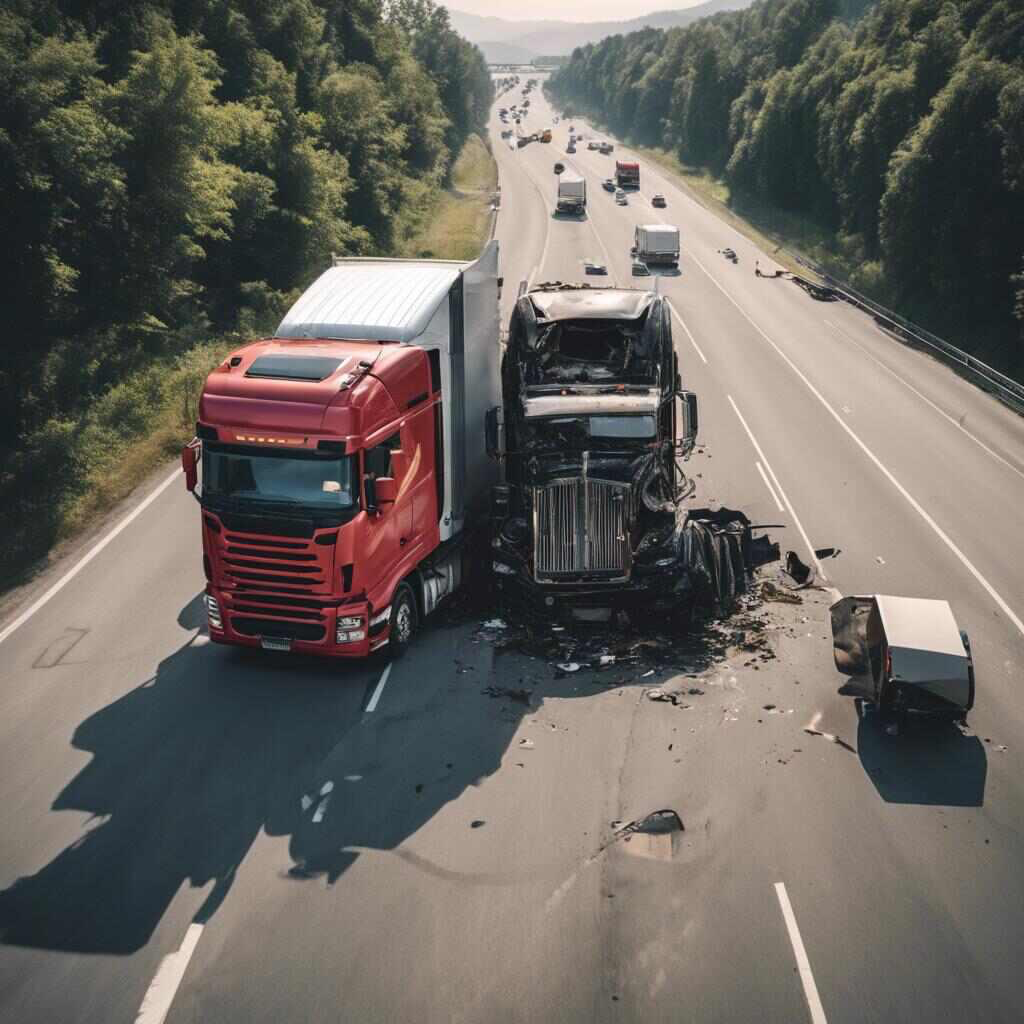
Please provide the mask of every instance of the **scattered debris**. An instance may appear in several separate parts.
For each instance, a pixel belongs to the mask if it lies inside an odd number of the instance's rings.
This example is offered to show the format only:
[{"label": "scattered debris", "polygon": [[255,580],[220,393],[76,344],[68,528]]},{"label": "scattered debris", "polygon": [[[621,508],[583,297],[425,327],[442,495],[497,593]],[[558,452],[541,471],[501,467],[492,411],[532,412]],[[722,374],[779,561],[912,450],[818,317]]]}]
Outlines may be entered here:
[{"label": "scattered debris", "polygon": [[725,258],[735,264],[738,264],[738,256],[734,250],[730,248],[725,248],[717,251],[725,257]]},{"label": "scattered debris", "polygon": [[603,275],[607,275],[607,268],[605,264],[595,262],[588,260],[584,260],[583,263],[585,274]]},{"label": "scattered debris", "polygon": [[676,811],[666,809],[653,812],[645,817],[617,828],[614,839],[622,841],[624,850],[633,855],[647,859],[670,860],[678,851],[680,837],[685,828]]},{"label": "scattered debris", "polygon": [[357,782],[362,780],[364,776],[357,774],[352,774],[344,776],[344,781],[351,782]]},{"label": "scattered debris", "polygon": [[480,828],[485,825],[485,821],[481,819],[475,819],[470,823],[470,827],[474,829]]},{"label": "scattered debris", "polygon": [[531,703],[531,692],[525,689],[515,689],[494,685],[484,688],[481,692],[482,695],[486,695],[492,698],[506,698],[514,702],[522,704],[529,707]]},{"label": "scattered debris", "polygon": [[687,691],[689,695],[704,695],[705,691],[699,688],[695,687],[691,687]]},{"label": "scattered debris", "polygon": [[761,596],[765,601],[792,604],[802,604],[802,599],[799,595],[790,592],[779,587],[771,581],[764,581],[761,590]]},{"label": "scattered debris", "polygon": [[507,623],[502,619],[496,618],[485,621],[482,625],[482,629],[495,630],[503,630],[507,629]]},{"label": "scattered debris", "polygon": [[660,689],[652,689],[647,692],[647,698],[652,701],[670,703],[674,706],[684,709],[691,707],[680,699],[682,695],[678,693],[674,693]]},{"label": "scattered debris", "polygon": [[300,801],[300,805],[303,812],[308,811],[313,803],[313,799],[307,795],[303,795]]},{"label": "scattered debris", "polygon": [[772,711],[776,709],[776,705],[771,703],[763,705],[763,710],[768,711]]},{"label": "scattered debris", "polygon": [[877,556],[876,557],[876,562],[881,565],[885,565],[886,563],[883,557],[879,555]]},{"label": "scattered debris", "polygon": [[841,553],[841,549],[834,547],[823,547],[825,548],[816,549],[814,553],[818,559],[831,558],[835,558]]},{"label": "scattered debris", "polygon": [[527,738],[520,741],[519,746],[522,749],[532,750],[536,747],[534,743],[531,739]]},{"label": "scattered debris", "polygon": [[642,678],[646,678],[651,676],[655,674],[655,669],[651,669],[644,673],[643,674]]},{"label": "scattered debris", "polygon": [[816,575],[814,569],[803,562],[794,551],[787,551],[785,561],[785,573],[794,581],[794,589],[800,589],[808,587],[814,584]]}]

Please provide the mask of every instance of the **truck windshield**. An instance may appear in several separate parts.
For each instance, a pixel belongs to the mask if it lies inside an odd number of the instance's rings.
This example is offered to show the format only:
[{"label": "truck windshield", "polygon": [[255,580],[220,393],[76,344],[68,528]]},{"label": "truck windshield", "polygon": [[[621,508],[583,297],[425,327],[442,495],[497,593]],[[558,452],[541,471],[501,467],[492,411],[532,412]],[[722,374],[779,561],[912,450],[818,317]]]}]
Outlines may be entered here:
[{"label": "truck windshield", "polygon": [[221,448],[206,443],[202,459],[204,497],[276,502],[335,510],[351,508],[358,501],[352,456],[325,457],[309,452],[267,452],[238,448]]},{"label": "truck windshield", "polygon": [[526,421],[526,446],[540,450],[579,449],[589,448],[598,442],[597,447],[632,447],[637,443],[650,443],[656,439],[656,418],[649,414],[621,414],[562,417]]}]

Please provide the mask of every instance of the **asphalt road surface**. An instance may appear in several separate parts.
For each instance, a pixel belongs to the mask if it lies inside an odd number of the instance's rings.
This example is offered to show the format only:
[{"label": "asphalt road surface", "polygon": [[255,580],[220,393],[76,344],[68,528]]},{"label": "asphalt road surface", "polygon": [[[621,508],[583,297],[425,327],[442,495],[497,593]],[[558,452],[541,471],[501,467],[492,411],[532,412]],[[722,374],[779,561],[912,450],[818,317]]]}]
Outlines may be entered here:
[{"label": "asphalt road surface", "polygon": [[[0,1021],[17,1022],[527,1022],[819,1022],[1018,1021],[1024,1018],[1019,939],[1024,932],[1022,752],[1024,421],[932,359],[898,344],[848,304],[817,302],[789,281],[755,277],[774,262],[643,161],[641,189],[623,208],[599,186],[623,152],[566,154],[567,122],[555,125],[554,142],[511,149],[490,125],[500,169],[505,320],[520,280],[584,280],[583,259],[607,264],[604,282],[659,287],[675,306],[674,333],[686,386],[700,393],[704,449],[691,459],[699,503],[740,508],[808,562],[816,548],[838,548],[819,568],[838,592],[946,597],[973,641],[978,695],[969,730],[923,728],[893,739],[858,712],[831,663],[826,590],[806,591],[801,606],[767,604],[758,612],[774,658],[734,648],[703,655],[691,647],[652,675],[617,665],[556,678],[549,660],[507,647],[476,618],[429,624],[405,660],[352,666],[238,652],[206,643],[197,507],[176,478],[138,511],[171,469],[23,596],[0,630]],[[679,275],[632,279],[629,249],[635,223],[674,222],[684,246]],[[588,179],[587,217],[553,217],[557,158]],[[616,838],[616,825],[671,808],[684,825],[676,836]],[[694,689],[685,708],[646,699],[655,685]],[[551,125],[554,116],[536,90],[524,130]],[[488,685],[531,690],[530,706],[480,693]],[[134,517],[98,551],[93,547],[135,509]],[[666,210],[651,209],[652,193],[666,195]],[[27,618],[34,601],[65,583]]]}]

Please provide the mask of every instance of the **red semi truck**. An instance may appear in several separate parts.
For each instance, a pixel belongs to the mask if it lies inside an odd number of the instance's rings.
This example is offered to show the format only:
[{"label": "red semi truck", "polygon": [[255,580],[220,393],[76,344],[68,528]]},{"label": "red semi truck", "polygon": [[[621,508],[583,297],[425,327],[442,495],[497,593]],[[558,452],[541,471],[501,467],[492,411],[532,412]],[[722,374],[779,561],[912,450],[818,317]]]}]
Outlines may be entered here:
[{"label": "red semi truck", "polygon": [[496,476],[484,439],[485,412],[499,402],[499,308],[498,245],[493,241],[473,264],[434,260],[337,259],[296,302],[272,337],[234,351],[207,379],[200,402],[196,437],[181,453],[187,488],[199,496],[209,633],[215,643],[359,658],[388,645],[398,653],[407,646],[417,626],[463,579],[464,523],[487,499]]},{"label": "red semi truck", "polygon": [[640,171],[638,162],[630,162],[616,161],[616,165],[615,176],[618,187],[623,188],[639,188],[640,184]]}]

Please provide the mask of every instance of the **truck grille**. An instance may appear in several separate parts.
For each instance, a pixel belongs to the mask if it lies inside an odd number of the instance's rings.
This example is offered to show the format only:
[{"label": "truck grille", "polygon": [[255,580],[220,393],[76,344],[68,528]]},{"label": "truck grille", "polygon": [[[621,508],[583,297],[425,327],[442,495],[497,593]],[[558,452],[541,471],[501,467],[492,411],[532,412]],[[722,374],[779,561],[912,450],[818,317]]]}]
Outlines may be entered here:
[{"label": "truck grille", "polygon": [[628,532],[629,510],[629,486],[621,484],[587,479],[560,480],[535,490],[535,575],[538,581],[568,582],[573,577],[597,575],[610,580],[626,578],[629,573],[631,552]]},{"label": "truck grille", "polygon": [[263,584],[265,589],[303,593],[322,593],[330,591],[330,575],[333,549],[317,545],[312,541],[285,541],[228,533],[221,543],[219,552],[225,578],[235,584]]}]

